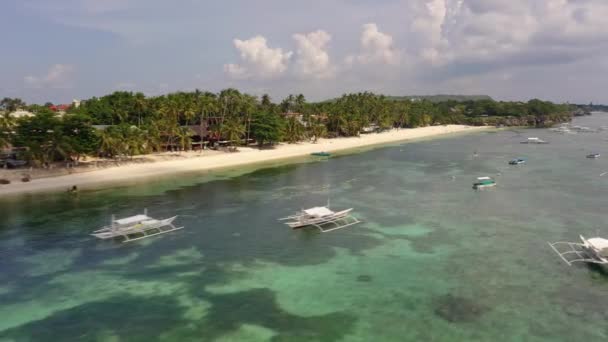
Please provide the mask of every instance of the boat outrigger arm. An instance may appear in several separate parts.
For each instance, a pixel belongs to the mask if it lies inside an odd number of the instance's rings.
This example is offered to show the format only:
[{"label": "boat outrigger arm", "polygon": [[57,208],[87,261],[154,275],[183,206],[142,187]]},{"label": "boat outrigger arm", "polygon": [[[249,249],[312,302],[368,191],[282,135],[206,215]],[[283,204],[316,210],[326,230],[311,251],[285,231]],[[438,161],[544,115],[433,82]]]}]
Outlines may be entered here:
[{"label": "boat outrigger arm", "polygon": [[560,242],[548,243],[550,247],[554,250],[563,261],[570,266],[575,263],[608,264],[608,259],[590,251],[588,240],[581,236],[583,243],[569,242]]}]

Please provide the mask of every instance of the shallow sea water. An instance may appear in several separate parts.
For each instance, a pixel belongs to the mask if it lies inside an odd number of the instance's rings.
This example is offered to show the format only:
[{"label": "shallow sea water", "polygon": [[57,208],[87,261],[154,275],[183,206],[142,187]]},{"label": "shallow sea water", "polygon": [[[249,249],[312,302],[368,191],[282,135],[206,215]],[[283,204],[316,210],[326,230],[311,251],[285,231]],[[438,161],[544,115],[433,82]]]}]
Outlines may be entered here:
[{"label": "shallow sea water", "polygon": [[[508,130],[471,134],[383,147],[360,153],[341,155],[322,162],[310,160],[233,175],[188,175],[77,194],[34,195],[0,200],[0,341],[561,341],[608,340],[608,272],[582,265],[567,267],[547,245],[546,241],[576,240],[579,234],[608,236],[605,220],[608,203],[608,169],[608,133],[561,135],[544,130]],[[130,216],[146,208],[152,216],[161,218],[176,215],[184,230],[128,244],[95,240],[87,234],[108,222],[111,214]],[[312,230],[292,231],[276,220],[304,207],[322,205],[330,198],[333,209],[353,207],[362,224],[325,234]],[[476,192],[470,187],[477,176],[496,176],[498,187]],[[576,120],[575,124],[597,127],[608,124],[608,116],[600,114]],[[532,135],[552,142],[547,145],[524,145],[519,142]],[[506,165],[513,157],[526,157],[529,163],[519,166]],[[606,154],[593,161],[584,157],[592,151]]]}]

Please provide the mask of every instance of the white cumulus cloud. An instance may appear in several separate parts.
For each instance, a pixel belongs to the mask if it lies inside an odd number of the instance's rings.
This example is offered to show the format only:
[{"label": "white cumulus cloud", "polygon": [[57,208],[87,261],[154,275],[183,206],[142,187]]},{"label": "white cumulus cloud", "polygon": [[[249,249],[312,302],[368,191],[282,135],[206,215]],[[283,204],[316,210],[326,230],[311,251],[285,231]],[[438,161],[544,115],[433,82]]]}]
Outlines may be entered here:
[{"label": "white cumulus cloud", "polygon": [[331,63],[329,54],[326,47],[331,40],[331,35],[321,29],[307,34],[296,34],[292,36],[296,42],[297,48],[296,53],[297,57],[295,65],[295,71],[297,75],[306,78],[311,77],[321,79],[333,76],[334,71]]},{"label": "white cumulus cloud", "polygon": [[51,66],[45,75],[41,76],[37,76],[29,75],[23,78],[25,85],[30,88],[53,88],[57,89],[66,88],[71,88],[73,84],[73,77],[75,70],[74,66],[67,64],[56,64]]},{"label": "white cumulus cloud", "polygon": [[224,65],[224,70],[229,76],[239,79],[248,79],[252,78],[259,79],[271,79],[281,75],[287,70],[289,62],[293,54],[291,51],[285,52],[280,48],[269,48],[266,38],[262,36],[256,36],[248,40],[241,40],[237,39],[233,40],[235,48],[239,51],[241,60],[240,64],[228,64]]},{"label": "white cumulus cloud", "polygon": [[360,41],[361,46],[361,50],[359,54],[355,56],[351,56],[347,57],[347,64],[351,64],[358,63],[366,65],[371,64],[397,65],[400,63],[401,53],[394,46],[393,38],[391,35],[381,32],[376,23],[369,23],[364,25]]}]

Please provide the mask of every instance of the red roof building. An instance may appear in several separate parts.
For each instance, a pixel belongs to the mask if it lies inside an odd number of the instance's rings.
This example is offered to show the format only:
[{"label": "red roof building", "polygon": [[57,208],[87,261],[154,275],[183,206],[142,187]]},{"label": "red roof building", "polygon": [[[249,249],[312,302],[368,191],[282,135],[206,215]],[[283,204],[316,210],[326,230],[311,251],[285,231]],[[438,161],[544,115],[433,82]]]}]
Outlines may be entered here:
[{"label": "red roof building", "polygon": [[49,106],[49,109],[55,112],[64,112],[68,110],[71,106],[71,104],[60,104],[58,105],[53,105]]}]

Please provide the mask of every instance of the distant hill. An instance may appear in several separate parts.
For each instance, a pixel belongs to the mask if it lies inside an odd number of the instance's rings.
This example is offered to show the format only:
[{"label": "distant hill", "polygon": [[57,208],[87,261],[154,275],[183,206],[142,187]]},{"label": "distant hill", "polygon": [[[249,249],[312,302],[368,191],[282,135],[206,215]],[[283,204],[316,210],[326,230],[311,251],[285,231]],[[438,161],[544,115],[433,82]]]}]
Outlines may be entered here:
[{"label": "distant hill", "polygon": [[450,95],[441,94],[437,95],[427,95],[395,96],[388,96],[389,99],[397,101],[414,100],[427,100],[434,103],[441,102],[450,101],[448,100],[464,102],[465,101],[493,100],[490,96],[484,95]]}]

